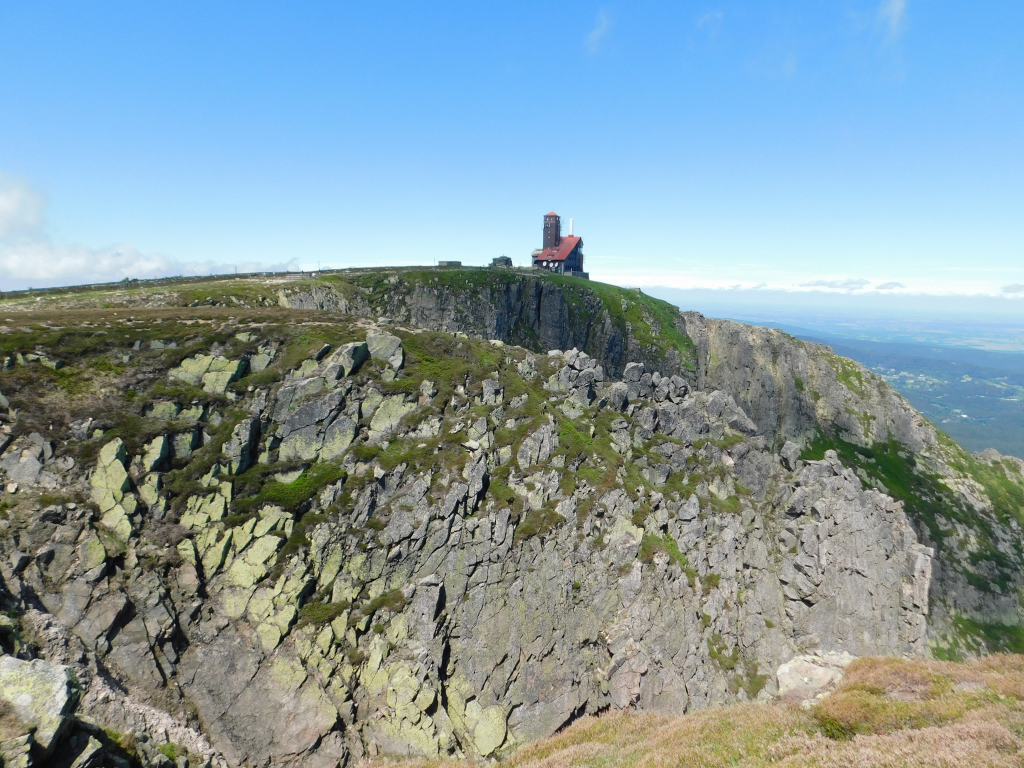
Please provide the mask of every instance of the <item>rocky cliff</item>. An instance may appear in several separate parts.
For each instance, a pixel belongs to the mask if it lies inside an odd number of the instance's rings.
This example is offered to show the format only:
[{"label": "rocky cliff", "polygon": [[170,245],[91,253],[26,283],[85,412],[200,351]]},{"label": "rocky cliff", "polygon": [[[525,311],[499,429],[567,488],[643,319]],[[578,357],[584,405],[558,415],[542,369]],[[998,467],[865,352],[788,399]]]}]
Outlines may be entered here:
[{"label": "rocky cliff", "polygon": [[1016,646],[1020,588],[1021,463],[991,452],[972,458],[928,424],[894,392],[858,365],[779,333],[682,313],[639,293],[558,278],[423,270],[361,273],[312,283],[245,284],[79,298],[59,308],[10,302],[2,333],[3,514],[0,640],[12,661],[37,657],[53,667],[38,672],[61,700],[59,740],[25,737],[37,713],[17,711],[0,747],[8,760],[265,765],[337,765],[376,753],[490,758],[552,733],[584,714],[629,708],[676,713],[777,694],[776,668],[804,652],[948,657]]}]

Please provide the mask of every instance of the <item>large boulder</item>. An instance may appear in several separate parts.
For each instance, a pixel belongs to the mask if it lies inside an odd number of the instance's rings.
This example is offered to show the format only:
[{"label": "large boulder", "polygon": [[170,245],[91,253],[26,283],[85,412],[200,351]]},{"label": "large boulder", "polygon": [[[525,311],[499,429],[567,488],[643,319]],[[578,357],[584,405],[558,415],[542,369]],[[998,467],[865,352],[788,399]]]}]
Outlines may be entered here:
[{"label": "large boulder", "polygon": [[788,700],[808,702],[822,698],[830,693],[842,679],[844,669],[857,658],[844,651],[827,651],[797,656],[779,667],[776,674],[779,696]]},{"label": "large boulder", "polygon": [[247,364],[246,360],[231,360],[224,358],[216,358],[211,362],[208,372],[202,377],[203,389],[211,393],[221,394],[225,392],[229,384],[241,377],[245,372]]},{"label": "large boulder", "polygon": [[144,452],[141,458],[142,465],[145,472],[151,472],[159,468],[159,467],[169,455],[169,441],[165,435],[160,435],[147,444]]},{"label": "large boulder", "polygon": [[415,409],[415,404],[404,402],[404,395],[394,395],[385,398],[375,411],[370,423],[370,439],[385,437],[395,430],[403,417]]},{"label": "large boulder", "polygon": [[369,357],[368,346],[366,342],[354,342],[342,346],[332,357],[332,362],[340,367],[340,372],[342,376],[348,376],[356,372],[361,364]]},{"label": "large boulder", "polygon": [[386,361],[396,370],[400,369],[404,360],[404,354],[400,338],[390,333],[371,330],[367,337],[367,344],[370,356],[374,359]]},{"label": "large boulder", "polygon": [[69,668],[62,665],[55,665],[43,660],[23,661],[11,656],[2,656],[0,660],[0,695],[13,705],[16,716],[27,726],[33,729],[33,738],[46,756],[50,753],[67,726],[76,703],[76,696]]},{"label": "large boulder", "polygon": [[230,360],[226,358],[200,354],[182,361],[179,366],[169,371],[169,376],[198,387],[201,382],[203,389],[208,392],[220,394],[224,393],[228,385],[243,375],[248,363],[244,360]]},{"label": "large boulder", "polygon": [[251,456],[253,447],[258,439],[260,432],[259,420],[254,418],[245,418],[237,424],[233,430],[230,438],[224,443],[223,452],[227,459],[228,469],[229,474],[240,474],[251,466],[252,460]]},{"label": "large boulder", "polygon": [[525,470],[535,465],[546,462],[558,445],[558,433],[551,424],[544,424],[540,428],[523,440],[517,452],[517,461],[521,469]]},{"label": "large boulder", "polygon": [[286,648],[265,661],[236,633],[227,630],[209,643],[192,647],[183,657],[179,673],[185,690],[197,708],[211,740],[223,753],[229,764],[310,764],[336,765],[344,755],[329,735],[337,723],[338,712],[315,680]]},{"label": "large boulder", "polygon": [[130,493],[131,484],[125,465],[127,456],[124,444],[120,438],[116,438],[101,449],[97,461],[97,465],[91,476],[92,497],[98,506],[102,516],[100,522],[104,527],[112,532],[117,540],[126,543],[132,532],[130,516],[135,510],[136,504],[135,499]]}]

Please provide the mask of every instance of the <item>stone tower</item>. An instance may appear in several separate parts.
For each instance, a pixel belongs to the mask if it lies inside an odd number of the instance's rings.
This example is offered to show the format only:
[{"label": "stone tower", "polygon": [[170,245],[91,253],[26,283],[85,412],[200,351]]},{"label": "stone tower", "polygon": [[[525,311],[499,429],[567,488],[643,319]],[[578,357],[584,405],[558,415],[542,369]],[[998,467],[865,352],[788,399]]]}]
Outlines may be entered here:
[{"label": "stone tower", "polygon": [[560,243],[561,239],[560,218],[556,213],[552,211],[544,216],[543,235],[543,247],[544,249],[557,247]]}]

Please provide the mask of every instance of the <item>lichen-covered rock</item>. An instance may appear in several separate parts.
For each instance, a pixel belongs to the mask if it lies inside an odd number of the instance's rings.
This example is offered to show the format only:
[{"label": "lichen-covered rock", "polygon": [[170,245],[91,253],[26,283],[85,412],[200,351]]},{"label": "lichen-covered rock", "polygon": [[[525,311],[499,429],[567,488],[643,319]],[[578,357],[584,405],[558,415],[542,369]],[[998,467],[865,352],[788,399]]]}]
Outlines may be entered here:
[{"label": "lichen-covered rock", "polygon": [[207,372],[202,377],[203,390],[213,393],[224,393],[229,384],[241,377],[247,368],[247,362],[243,360],[230,360],[223,358],[214,358],[211,362]]},{"label": "lichen-covered rock", "polygon": [[224,443],[223,452],[226,458],[227,470],[229,474],[241,474],[252,465],[252,453],[259,436],[259,420],[252,418],[245,418],[238,423],[233,430],[229,439]]},{"label": "lichen-covered rock", "polygon": [[184,359],[179,366],[169,371],[169,376],[183,381],[194,386],[202,385],[205,391],[213,393],[224,393],[228,385],[242,375],[248,366],[245,360],[231,360],[221,357],[200,354],[193,357]]},{"label": "lichen-covered rock", "polygon": [[[835,409],[858,406],[840,387],[858,379],[878,423],[862,425],[872,440],[917,429],[874,379],[782,336],[692,317],[647,315],[642,295],[624,291],[614,314],[578,282],[568,303],[565,287],[534,277],[496,287],[468,287],[453,304],[445,286],[425,285],[408,295],[399,271],[378,285],[364,272],[343,301],[362,318],[317,318],[315,338],[347,339],[377,325],[391,329],[320,356],[305,330],[255,317],[234,340],[231,317],[192,319],[180,338],[228,351],[260,344],[253,371],[275,360],[302,362],[245,388],[211,382],[224,393],[197,396],[180,411],[153,374],[160,354],[132,356],[121,379],[140,391],[143,415],[164,422],[117,422],[137,404],[76,420],[70,438],[16,435],[20,419],[12,412],[0,467],[28,466],[40,482],[8,495],[11,535],[0,538],[5,606],[38,598],[52,624],[32,627],[32,642],[47,659],[75,664],[83,684],[85,715],[105,728],[138,734],[142,760],[157,761],[150,737],[184,740],[212,763],[332,767],[372,752],[428,758],[501,759],[521,744],[550,735],[580,716],[621,708],[675,714],[739,700],[764,700],[790,688],[787,661],[842,652],[918,656],[944,640],[951,605],[973,621],[1018,620],[1019,582],[986,562],[1016,563],[1020,528],[1012,514],[998,519],[980,482],[902,444],[817,454]],[[942,550],[871,469],[903,460],[916,483],[929,487]],[[196,356],[174,371],[197,386],[224,372],[213,356]],[[1024,464],[983,454],[970,460],[1015,484]],[[117,430],[133,448],[131,464],[120,441],[108,441],[94,461],[93,427]],[[956,586],[972,566],[1006,593]],[[182,709],[213,744],[195,749]],[[567,351],[542,356],[512,345],[515,340]],[[307,306],[341,308],[326,289]],[[417,324],[467,333],[448,335],[406,330]],[[950,507],[932,472],[963,502]],[[75,497],[88,487],[101,513]],[[947,552],[953,540],[965,547],[955,563]],[[305,286],[283,291],[301,304]],[[372,345],[384,365],[364,363]],[[150,436],[166,431],[165,453]],[[18,618],[0,639],[15,640]],[[57,492],[38,505],[40,488]]]},{"label": "lichen-covered rock", "polygon": [[125,467],[127,455],[124,443],[119,437],[102,447],[97,460],[97,464],[90,478],[93,499],[101,511],[100,524],[110,531],[119,542],[127,542],[132,532],[130,516],[135,510],[135,499],[130,495],[131,482]]},{"label": "lichen-covered rock", "polygon": [[0,660],[0,696],[13,704],[15,713],[20,720],[33,728],[32,738],[46,756],[50,753],[66,727],[75,704],[75,698],[70,671],[66,666],[54,665],[40,659],[25,661],[9,656],[2,656]]},{"label": "lichen-covered rock", "polygon": [[827,695],[843,679],[843,670],[857,658],[844,651],[827,651],[797,656],[781,665],[776,672],[779,696],[788,700],[810,703]]},{"label": "lichen-covered rock", "polygon": [[325,433],[320,453],[320,457],[325,460],[341,457],[352,443],[356,434],[356,424],[348,416],[342,415],[329,426]]},{"label": "lichen-covered rock", "polygon": [[524,470],[528,469],[540,463],[546,462],[558,444],[558,435],[552,424],[544,424],[536,431],[524,439],[516,454],[519,466]]},{"label": "lichen-covered rock", "polygon": [[158,401],[145,407],[144,413],[147,417],[160,420],[172,420],[176,418],[181,411],[181,407],[176,402],[170,401]]},{"label": "lichen-covered rock", "polygon": [[141,463],[144,471],[148,473],[153,471],[159,467],[169,455],[169,441],[165,435],[160,435],[147,444],[141,459]]},{"label": "lichen-covered rock", "polygon": [[249,364],[252,371],[258,373],[267,369],[276,357],[277,349],[267,346],[261,346],[258,350],[257,354],[250,358]]},{"label": "lichen-covered rock", "polygon": [[381,331],[372,330],[367,336],[366,343],[370,356],[374,359],[388,362],[395,370],[401,369],[404,358],[401,339],[393,334]]},{"label": "lichen-covered rock", "polygon": [[416,408],[414,403],[406,403],[403,395],[393,395],[384,398],[379,406],[375,409],[370,424],[371,439],[379,439],[387,436],[397,428],[402,419]]},{"label": "lichen-covered rock", "polygon": [[368,346],[366,342],[352,342],[344,345],[338,349],[336,353],[332,356],[332,361],[340,366],[340,372],[342,376],[349,376],[355,373],[370,355]]},{"label": "lichen-covered rock", "polygon": [[506,715],[502,708],[496,705],[483,709],[475,699],[466,705],[466,720],[471,729],[474,745],[481,756],[486,757],[492,754],[504,743],[506,735]]},{"label": "lichen-covered rock", "polygon": [[178,367],[172,369],[167,373],[171,378],[178,379],[194,386],[198,386],[202,380],[202,378],[209,370],[214,356],[200,354],[189,358],[182,360]]}]

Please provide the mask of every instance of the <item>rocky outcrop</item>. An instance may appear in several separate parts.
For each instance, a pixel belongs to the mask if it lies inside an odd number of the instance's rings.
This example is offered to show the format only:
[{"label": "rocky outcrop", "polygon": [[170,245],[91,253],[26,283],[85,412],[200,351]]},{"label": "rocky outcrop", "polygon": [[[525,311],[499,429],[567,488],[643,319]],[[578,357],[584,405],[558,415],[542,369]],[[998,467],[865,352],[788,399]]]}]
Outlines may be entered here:
[{"label": "rocky outcrop", "polygon": [[731,394],[762,432],[781,446],[787,440],[807,441],[826,428],[830,433],[839,430],[851,440],[864,445],[895,440],[916,452],[937,444],[934,428],[882,379],[854,361],[837,356],[827,347],[802,341],[778,330],[741,324],[732,321],[708,319],[697,313],[680,313],[687,334],[696,344],[696,375],[698,388],[720,389]]},{"label": "rocky outcrop", "polygon": [[776,673],[780,698],[799,702],[806,708],[830,693],[842,679],[844,671],[856,658],[845,651],[837,652],[813,653],[795,657],[779,667]]},{"label": "rocky outcrop", "polygon": [[15,717],[30,730],[29,743],[37,746],[40,758],[50,754],[67,728],[75,703],[75,694],[68,668],[41,660],[25,661],[9,656],[1,656],[0,661],[0,696],[12,705]]},{"label": "rocky outcrop", "polygon": [[[822,349],[778,334],[686,315],[665,326],[661,307],[624,294],[616,317],[603,297],[592,313],[574,284],[536,278],[551,310],[527,308],[524,280],[462,286],[455,307],[439,285],[405,275],[379,293],[369,279],[346,306],[367,301],[358,317],[317,314],[309,325],[223,322],[209,348],[187,335],[189,358],[153,348],[136,367],[125,365],[102,412],[73,414],[64,430],[19,429],[15,413],[37,411],[35,389],[7,385],[5,474],[9,516],[0,520],[0,606],[16,617],[0,637],[7,653],[68,666],[81,685],[75,754],[116,754],[101,730],[83,731],[89,721],[137,737],[131,760],[158,765],[170,741],[214,765],[336,766],[383,753],[424,757],[497,758],[586,714],[634,708],[671,714],[818,687],[805,667],[863,655],[924,656],[941,646],[982,653],[947,633],[1018,610],[1013,579],[988,592],[964,568],[986,569],[987,540],[1014,563],[1013,515],[996,512],[986,489],[994,476],[1015,484],[1024,467],[996,455],[963,458],[887,390]],[[571,325],[543,355],[507,343],[547,311],[564,311]],[[406,327],[418,294],[422,322],[466,328],[489,312],[484,302],[503,295],[491,340]],[[236,361],[234,382],[204,382],[216,360]],[[599,343],[602,316],[624,342],[620,358]],[[560,343],[585,327],[586,351]],[[975,511],[944,505],[947,493]],[[369,322],[386,302],[391,319]],[[872,419],[846,413],[862,404]]]},{"label": "rocky outcrop", "polygon": [[[672,319],[677,310],[666,303],[633,291],[625,291],[610,301],[580,280],[556,281],[551,275],[477,270],[448,273],[443,284],[430,271],[396,270],[356,277],[351,283],[340,281],[315,283],[281,291],[281,304],[290,308],[317,309],[375,317],[383,316],[429,330],[468,334],[523,346],[536,351],[577,348],[593,356],[611,374],[619,378],[628,362],[644,362],[650,369],[687,376],[692,374],[692,347]],[[671,328],[663,327],[663,322],[673,324]]]}]

